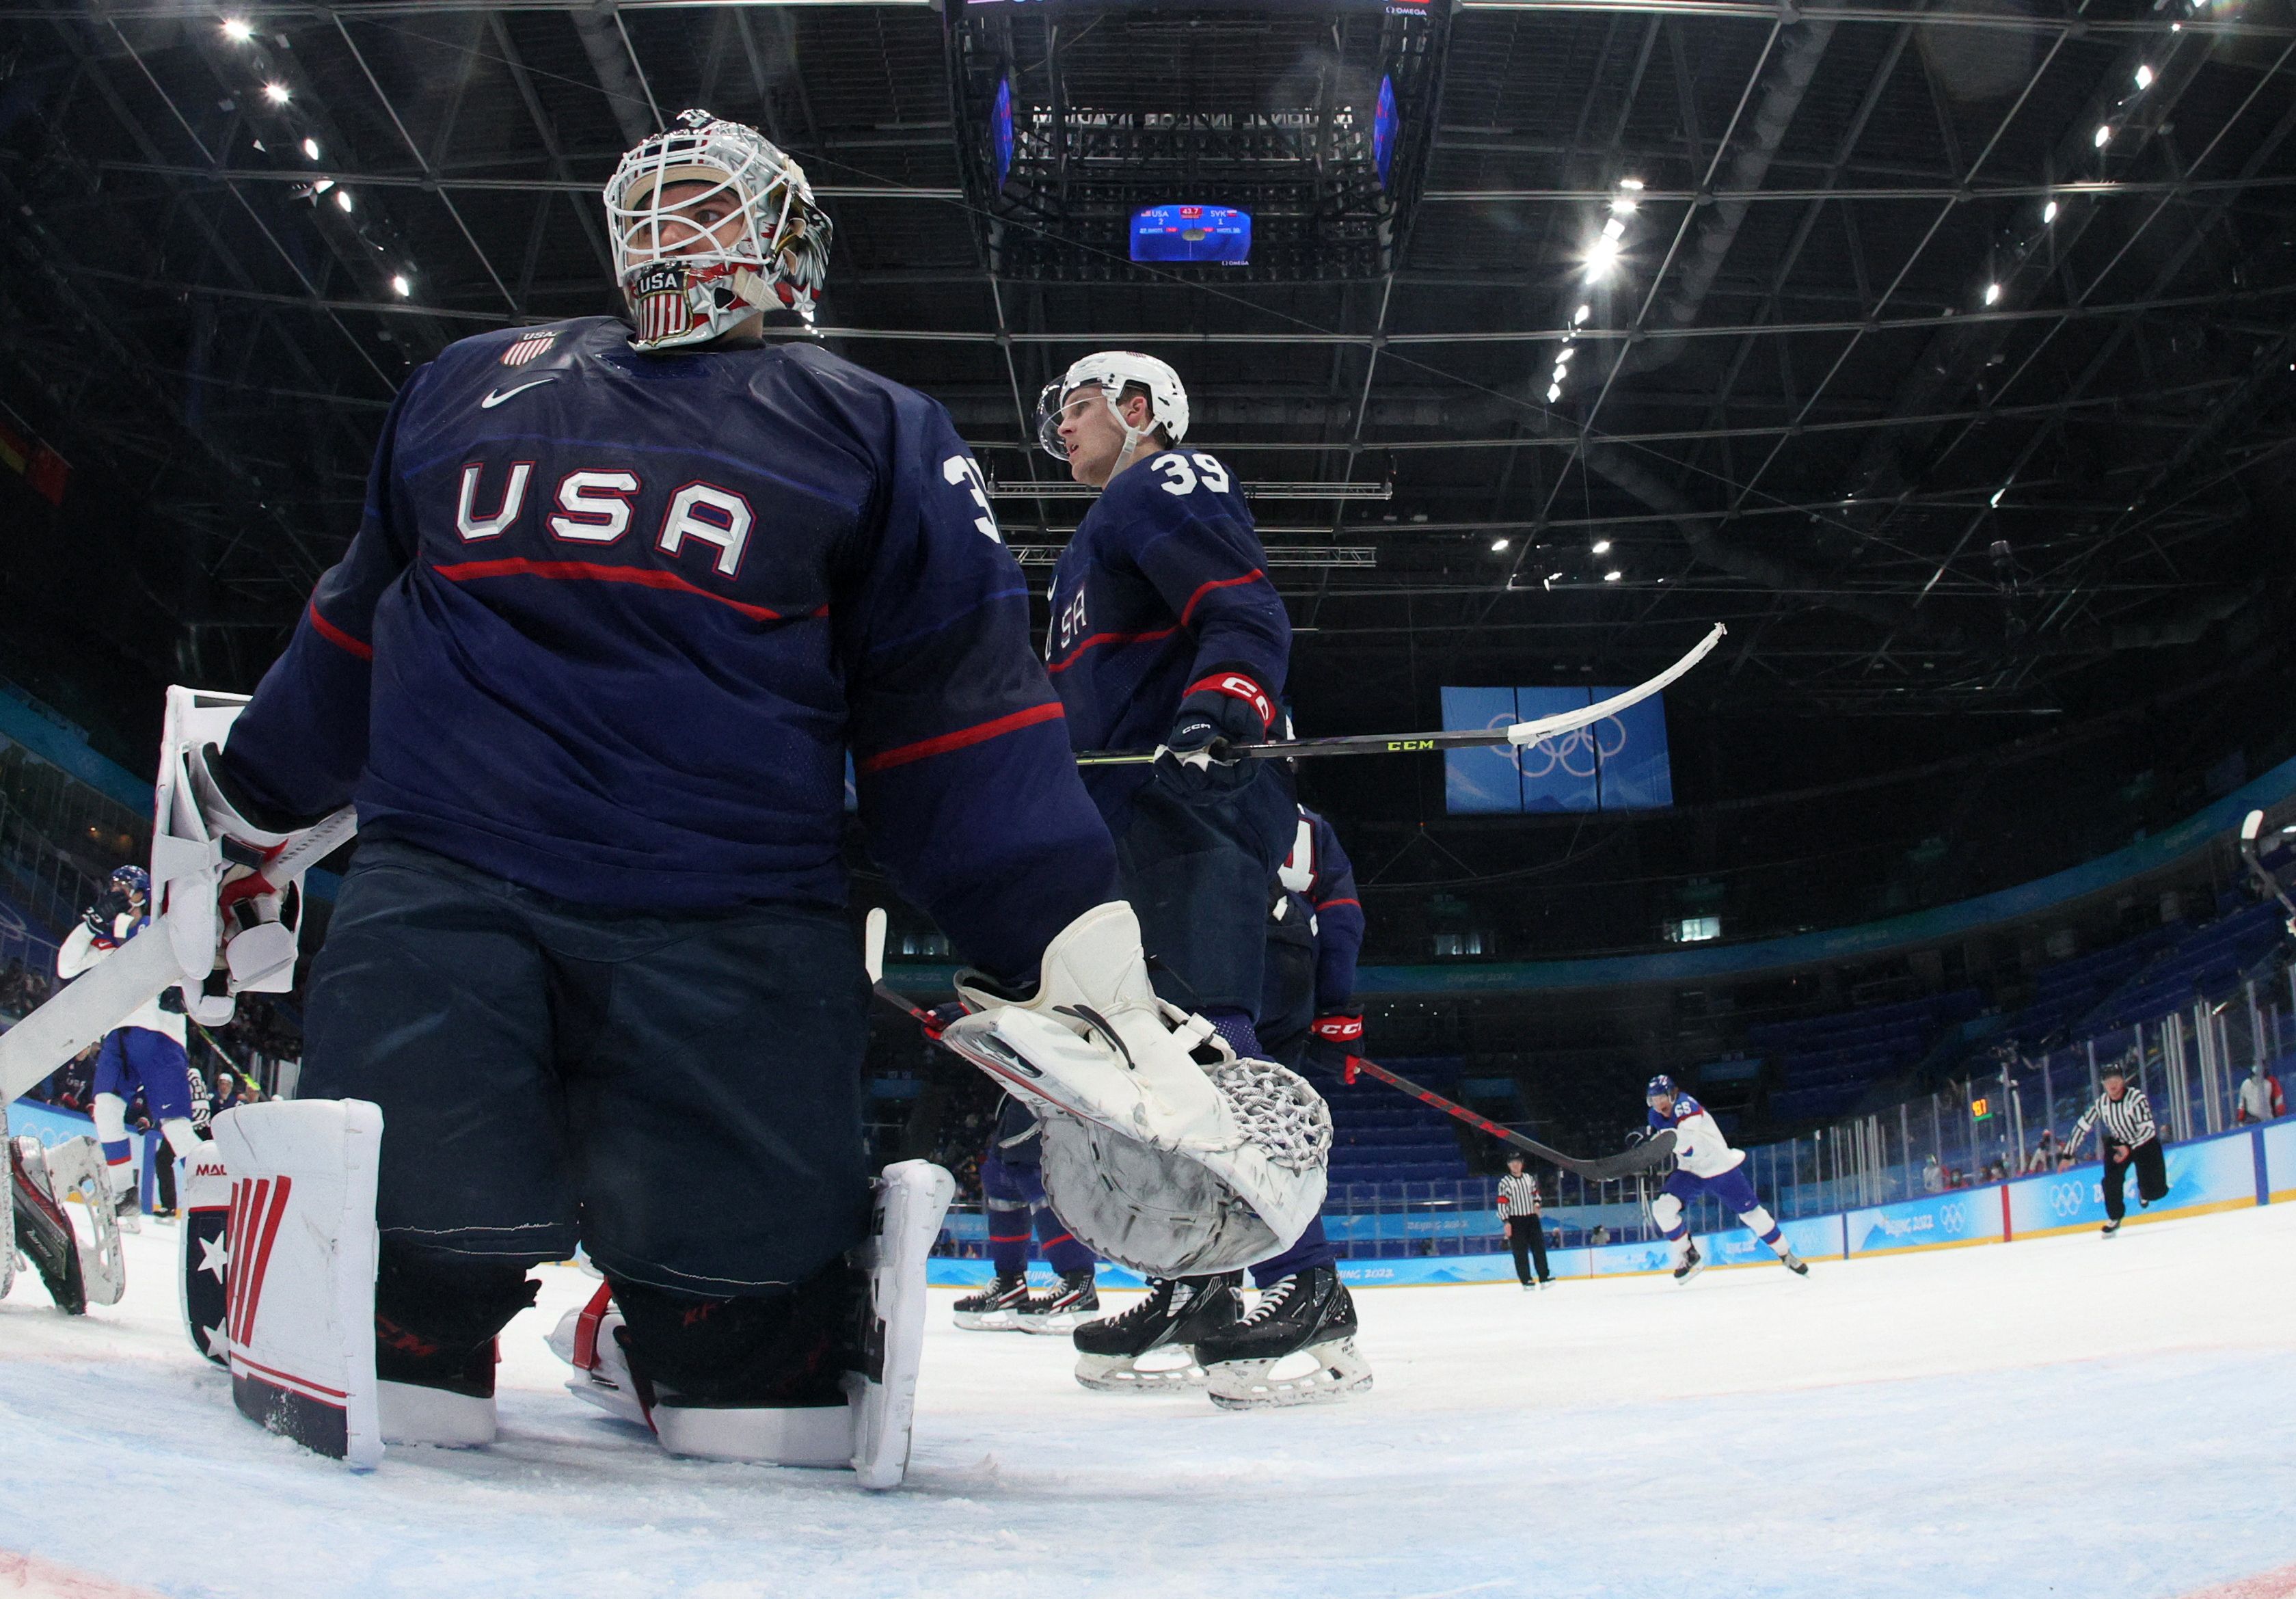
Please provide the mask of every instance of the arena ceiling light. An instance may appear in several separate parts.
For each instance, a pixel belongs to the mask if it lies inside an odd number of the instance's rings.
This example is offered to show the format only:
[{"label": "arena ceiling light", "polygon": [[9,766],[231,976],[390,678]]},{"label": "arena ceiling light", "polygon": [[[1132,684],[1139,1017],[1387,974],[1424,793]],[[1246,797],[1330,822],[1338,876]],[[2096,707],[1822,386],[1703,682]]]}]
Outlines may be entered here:
[{"label": "arena ceiling light", "polygon": [[246,43],[251,38],[253,31],[251,25],[241,17],[226,17],[221,23],[221,30],[225,37],[232,43]]},{"label": "arena ceiling light", "polygon": [[346,213],[352,211],[354,204],[350,193],[347,190],[336,190],[335,200],[339,208]]},{"label": "arena ceiling light", "polygon": [[306,137],[302,143],[302,150],[307,159],[316,162],[321,157],[321,148],[315,138]]},{"label": "arena ceiling light", "polygon": [[2139,91],[2148,89],[2155,80],[2156,76],[2152,68],[2148,64],[2140,64],[2136,69],[2135,74],[2135,83]]},{"label": "arena ceiling light", "polygon": [[1988,283],[1983,292],[1983,301],[1988,307],[1998,303],[2002,294],[2002,286],[1998,282]]},{"label": "arena ceiling light", "polygon": [[284,106],[290,102],[291,96],[290,89],[283,84],[274,81],[264,84],[262,92],[266,100],[275,106]]},{"label": "arena ceiling light", "polygon": [[402,299],[411,296],[412,287],[410,279],[404,274],[393,275],[390,283],[394,292]]},{"label": "arena ceiling light", "polygon": [[2058,201],[2052,200],[2046,203],[2042,212],[2041,220],[2045,225],[2053,224],[2060,213],[2060,206]]}]

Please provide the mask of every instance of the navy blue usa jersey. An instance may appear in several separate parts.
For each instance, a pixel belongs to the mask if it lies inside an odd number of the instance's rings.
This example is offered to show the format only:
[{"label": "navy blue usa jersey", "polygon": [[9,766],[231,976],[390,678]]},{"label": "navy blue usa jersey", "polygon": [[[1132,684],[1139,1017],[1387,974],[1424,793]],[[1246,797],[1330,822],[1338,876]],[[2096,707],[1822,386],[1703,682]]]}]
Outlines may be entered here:
[{"label": "navy blue usa jersey", "polygon": [[[1292,638],[1287,612],[1265,570],[1266,556],[1247,507],[1228,469],[1208,452],[1170,450],[1136,463],[1113,478],[1084,518],[1055,569],[1046,660],[1076,748],[1152,749],[1168,734],[1184,700],[1212,694],[1247,702],[1265,729],[1281,699]],[[1149,775],[1147,767],[1096,767],[1086,774],[1087,785],[1112,816]]]},{"label": "navy blue usa jersey", "polygon": [[259,804],[308,818],[355,800],[365,835],[401,839],[566,900],[604,906],[696,910],[762,900],[842,904],[843,758],[850,750],[872,852],[971,961],[1003,976],[1029,976],[1049,936],[1091,906],[1116,897],[1112,845],[1074,769],[1061,706],[1032,651],[1023,577],[998,537],[978,469],[938,404],[805,342],[651,355],[632,350],[619,320],[589,318],[460,340],[407,381],[384,425],[360,528],[230,735],[226,760]]}]

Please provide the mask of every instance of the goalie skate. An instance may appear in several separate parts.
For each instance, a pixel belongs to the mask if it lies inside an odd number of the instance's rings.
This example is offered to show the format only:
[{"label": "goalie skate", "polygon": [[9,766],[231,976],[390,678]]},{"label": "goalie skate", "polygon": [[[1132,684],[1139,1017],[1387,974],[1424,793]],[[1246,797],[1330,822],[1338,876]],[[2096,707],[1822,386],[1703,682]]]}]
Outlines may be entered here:
[{"label": "goalie skate", "polygon": [[1242,1313],[1238,1300],[1239,1273],[1202,1278],[1152,1280],[1146,1297],[1121,1315],[1084,1324],[1075,1329],[1071,1338],[1079,1354],[1074,1374],[1081,1385],[1095,1391],[1132,1393],[1174,1391],[1201,1385],[1206,1374],[1195,1354],[1195,1343],[1231,1327]]},{"label": "goalie skate", "polygon": [[1272,1408],[1334,1401],[1372,1385],[1372,1369],[1353,1345],[1357,1325],[1351,1296],[1333,1267],[1321,1265],[1283,1278],[1264,1290],[1250,1314],[1226,1332],[1199,1346],[1196,1354],[1206,1368],[1209,1395],[1214,1404],[1228,1409]]},{"label": "goalie skate", "polygon": [[552,1350],[576,1370],[565,1385],[570,1394],[620,1420],[643,1427],[651,1427],[645,1406],[640,1398],[618,1334],[624,1319],[613,1305],[611,1286],[603,1281],[585,1307],[567,1312],[547,1341]]}]

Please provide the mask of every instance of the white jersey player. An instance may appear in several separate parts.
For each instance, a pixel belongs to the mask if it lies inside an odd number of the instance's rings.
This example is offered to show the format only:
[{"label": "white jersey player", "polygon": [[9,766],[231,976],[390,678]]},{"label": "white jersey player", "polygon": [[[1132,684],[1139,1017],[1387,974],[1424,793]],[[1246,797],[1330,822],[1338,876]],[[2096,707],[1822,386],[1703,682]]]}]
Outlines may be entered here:
[{"label": "white jersey player", "polygon": [[1679,1090],[1669,1076],[1653,1077],[1646,1089],[1650,1128],[1675,1130],[1677,1165],[1652,1208],[1652,1217],[1674,1248],[1674,1278],[1685,1283],[1706,1264],[1688,1230],[1685,1206],[1702,1195],[1710,1194],[1734,1214],[1796,1274],[1807,1275],[1808,1268],[1785,1242],[1781,1228],[1759,1200],[1743,1169],[1745,1152],[1733,1149],[1712,1115],[1693,1097]]}]

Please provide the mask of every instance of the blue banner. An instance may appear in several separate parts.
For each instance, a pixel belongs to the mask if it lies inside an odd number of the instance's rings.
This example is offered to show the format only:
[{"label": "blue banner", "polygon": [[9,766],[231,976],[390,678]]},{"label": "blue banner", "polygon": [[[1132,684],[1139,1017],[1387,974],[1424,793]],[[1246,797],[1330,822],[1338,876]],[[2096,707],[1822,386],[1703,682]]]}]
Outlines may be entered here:
[{"label": "blue banner", "polygon": [[[2123,1176],[2127,1218],[2132,1223],[2162,1216],[2251,1206],[2257,1202],[2257,1135],[2244,1129],[2167,1147],[2164,1152],[2169,1185],[2167,1195],[2147,1207],[2139,1206],[2134,1173]],[[2013,1237],[2022,1238],[2100,1228],[2105,1221],[2101,1164],[2091,1162],[2070,1170],[2018,1180],[2008,1185],[2010,1228]]]},{"label": "blue banner", "polygon": [[[1522,808],[1526,813],[1589,811],[1598,808],[1600,758],[1604,745],[1617,742],[1616,724],[1609,721],[1550,737],[1521,748],[1515,754],[1521,773]],[[1520,720],[1534,720],[1584,708],[1592,701],[1586,687],[1550,688],[1519,687],[1514,693]]]},{"label": "blue banner", "polygon": [[2271,1202],[2278,1203],[2296,1201],[2296,1118],[2288,1118],[2268,1124],[2261,1132],[2267,1166],[2268,1193]]},{"label": "blue banner", "polygon": [[1919,1249],[2004,1242],[2004,1210],[1997,1186],[1956,1191],[1920,1199],[1851,1210],[1844,1216],[1846,1253],[1852,1257]]},{"label": "blue banner", "polygon": [[[1673,805],[1668,734],[1662,696],[1652,696],[1624,709],[1588,731],[1596,734],[1600,756],[1600,807],[1605,810],[1664,808]],[[1620,688],[1597,687],[1589,692],[1598,700],[1624,691]]]},{"label": "blue banner", "polygon": [[[1447,814],[1520,813],[1524,806],[1515,750],[1506,746],[1447,751],[1446,758],[1446,807]],[[1516,693],[1513,688],[1476,688],[1444,686],[1441,691],[1442,726],[1448,731],[1505,727],[1516,721]]]}]

